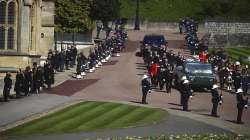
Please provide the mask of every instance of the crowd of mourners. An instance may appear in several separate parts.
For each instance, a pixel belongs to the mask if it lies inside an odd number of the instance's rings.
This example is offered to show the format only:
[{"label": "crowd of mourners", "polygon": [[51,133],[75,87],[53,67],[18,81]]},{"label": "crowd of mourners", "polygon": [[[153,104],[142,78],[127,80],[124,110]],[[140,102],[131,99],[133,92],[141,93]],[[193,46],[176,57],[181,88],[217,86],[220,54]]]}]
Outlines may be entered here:
[{"label": "crowd of mourners", "polygon": [[[250,81],[248,65],[242,65],[239,61],[233,62],[229,57],[224,54],[222,50],[217,52],[207,53],[207,47],[202,46],[197,36],[198,24],[192,20],[188,19],[184,19],[186,20],[181,20],[179,26],[181,35],[185,31],[185,37],[187,46],[190,51],[191,49],[191,54],[195,56],[193,59],[202,63],[210,63],[212,66],[214,74],[216,74],[216,78],[213,85],[209,90],[211,92],[212,100],[212,108],[211,115],[218,118],[217,111],[218,105],[221,105],[223,101],[223,95],[217,90],[224,90],[224,86],[230,93],[236,93],[237,106],[238,110],[237,119],[237,123],[242,123],[242,120],[241,120],[244,108],[248,108],[248,97],[247,95]],[[173,84],[180,92],[180,103],[183,107],[183,111],[188,111],[188,103],[189,99],[193,97],[193,91],[190,87],[190,82],[186,76],[182,76],[180,84],[173,82],[177,80],[175,80],[174,69],[179,66],[180,66],[186,61],[184,57],[179,52],[176,56],[172,51],[173,50],[168,50],[166,45],[162,45],[159,49],[154,50],[150,45],[146,44],[142,50],[142,55],[143,59],[148,71],[148,75],[144,75],[141,82],[142,86],[142,103],[146,105],[146,100],[147,94],[151,92],[151,89],[158,88],[162,91],[165,85],[166,87],[166,92],[170,94]]]},{"label": "crowd of mourners", "polygon": [[100,67],[102,64],[108,61],[110,57],[115,56],[120,56],[120,52],[124,50],[125,45],[124,44],[127,38],[127,34],[125,30],[121,28],[117,28],[114,32],[113,36],[104,40],[102,40],[95,44],[97,46],[90,50],[89,55],[86,57],[82,51],[80,53],[74,45],[68,47],[64,50],[59,51],[55,50],[56,51],[49,50],[48,54],[47,59],[43,66],[42,66],[35,62],[33,63],[32,67],[28,66],[23,70],[21,68],[17,73],[15,79],[15,84],[13,81],[10,72],[7,72],[5,78],[4,76],[4,80],[3,97],[4,101],[9,101],[11,89],[15,89],[14,90],[16,94],[15,98],[19,98],[33,94],[40,94],[41,90],[46,88],[50,89],[55,82],[55,74],[58,72],[63,72],[67,70],[73,69],[76,64],[76,74],[71,76],[75,78],[80,79],[84,77],[86,71],[90,72],[94,72],[96,68]]}]

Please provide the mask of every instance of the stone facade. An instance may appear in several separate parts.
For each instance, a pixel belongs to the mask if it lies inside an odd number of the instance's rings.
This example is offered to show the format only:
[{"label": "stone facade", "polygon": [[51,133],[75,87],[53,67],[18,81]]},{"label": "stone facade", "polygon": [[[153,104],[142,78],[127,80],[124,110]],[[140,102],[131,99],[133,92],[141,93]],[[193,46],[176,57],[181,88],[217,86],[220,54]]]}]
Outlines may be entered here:
[{"label": "stone facade", "polygon": [[33,62],[39,62],[40,57],[46,56],[49,49],[53,48],[54,40],[54,11],[55,7],[54,4],[54,0],[0,0],[0,2],[5,2],[7,3],[11,1],[16,1],[16,10],[15,21],[16,27],[15,31],[14,44],[15,47],[12,49],[4,49],[0,49],[0,67],[14,67],[19,68],[19,67],[23,68],[29,65],[32,65]]},{"label": "stone facade", "polygon": [[230,23],[222,22],[206,22],[205,24],[206,34],[203,39],[204,41],[205,39],[207,43],[208,41],[208,46],[213,47],[235,46],[241,45],[242,46],[250,46],[250,23],[240,23],[234,22]]}]

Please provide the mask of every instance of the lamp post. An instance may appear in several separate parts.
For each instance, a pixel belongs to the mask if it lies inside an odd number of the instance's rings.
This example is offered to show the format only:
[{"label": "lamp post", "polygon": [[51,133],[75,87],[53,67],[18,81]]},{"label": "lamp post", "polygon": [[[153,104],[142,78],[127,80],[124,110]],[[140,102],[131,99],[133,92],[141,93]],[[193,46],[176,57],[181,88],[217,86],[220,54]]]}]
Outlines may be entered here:
[{"label": "lamp post", "polygon": [[140,26],[139,15],[139,0],[136,0],[136,11],[135,24],[134,30],[140,30]]}]

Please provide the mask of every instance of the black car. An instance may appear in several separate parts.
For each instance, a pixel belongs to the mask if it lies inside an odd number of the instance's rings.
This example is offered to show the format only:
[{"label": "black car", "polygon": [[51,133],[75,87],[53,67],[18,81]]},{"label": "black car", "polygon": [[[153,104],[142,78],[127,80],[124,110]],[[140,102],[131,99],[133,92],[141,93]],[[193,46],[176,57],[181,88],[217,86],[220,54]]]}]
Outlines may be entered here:
[{"label": "black car", "polygon": [[182,77],[185,76],[190,82],[191,87],[194,89],[210,89],[212,86],[215,80],[215,76],[213,73],[211,64],[206,64],[198,62],[185,62],[183,66],[180,66],[176,67],[175,71],[175,75],[176,79],[175,80],[175,84],[178,85],[181,81]]},{"label": "black car", "polygon": [[147,45],[151,46],[151,50],[158,49],[162,46],[160,45],[166,45],[167,43],[167,42],[164,36],[163,35],[159,35],[153,34],[151,35],[145,35],[143,41],[141,41],[141,50]]}]

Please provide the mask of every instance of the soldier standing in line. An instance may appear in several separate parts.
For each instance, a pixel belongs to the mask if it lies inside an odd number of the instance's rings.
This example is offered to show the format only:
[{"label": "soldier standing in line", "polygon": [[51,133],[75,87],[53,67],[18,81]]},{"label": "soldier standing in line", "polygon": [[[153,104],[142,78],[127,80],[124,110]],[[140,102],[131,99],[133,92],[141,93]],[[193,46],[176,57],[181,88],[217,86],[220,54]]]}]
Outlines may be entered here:
[{"label": "soldier standing in line", "polygon": [[71,46],[72,62],[73,67],[74,66],[76,61],[78,51],[77,50],[76,46]]},{"label": "soldier standing in line", "polygon": [[36,94],[40,93],[41,86],[42,88],[44,83],[43,71],[41,66],[39,66],[37,67],[36,80],[36,86],[35,93],[38,93]]},{"label": "soldier standing in line", "polygon": [[241,86],[241,72],[239,66],[240,68],[240,62],[236,62],[235,65],[235,69],[233,73],[233,77],[234,83],[235,92],[237,92],[237,91]]},{"label": "soldier standing in line", "polygon": [[144,75],[141,82],[142,90],[142,104],[147,104],[146,99],[148,92],[150,93],[151,92],[151,88],[150,83],[147,78],[149,77],[146,75]]},{"label": "soldier standing in line", "polygon": [[173,70],[170,65],[167,66],[166,77],[166,87],[167,93],[171,93],[171,91],[173,79],[174,75],[173,77],[174,73],[173,75]]},{"label": "soldier standing in line", "polygon": [[23,83],[24,87],[24,90],[25,96],[29,96],[30,91],[32,82],[32,74],[30,66],[27,66],[24,73],[24,85]]},{"label": "soldier standing in line", "polygon": [[218,117],[219,117],[217,114],[217,112],[218,104],[222,104],[222,95],[219,95],[218,90],[219,86],[215,84],[214,84],[211,90],[212,98],[213,107],[212,108],[211,116]]},{"label": "soldier standing in line", "polygon": [[242,69],[242,73],[241,78],[242,84],[243,94],[246,95],[247,95],[249,83],[249,79],[250,79],[248,74],[247,73],[247,69],[243,68],[245,69]]},{"label": "soldier standing in line", "polygon": [[164,85],[166,82],[167,81],[166,76],[166,69],[162,63],[160,66],[158,77],[159,77],[160,86],[160,90],[163,90],[164,86]]},{"label": "soldier standing in line", "polygon": [[19,71],[16,76],[16,78],[14,90],[16,93],[16,98],[20,98],[21,96],[21,91],[23,87],[24,77],[23,73],[21,69],[19,69]]},{"label": "soldier standing in line", "polygon": [[192,93],[190,88],[189,81],[188,80],[184,80],[183,84],[183,88],[181,92],[183,93],[180,93],[184,95],[182,96],[183,100],[183,111],[189,111],[188,108],[189,97],[190,98],[192,98]]},{"label": "soldier standing in line", "polygon": [[71,58],[70,59],[71,55],[70,48],[67,48],[67,49],[65,53],[65,64],[66,70],[69,70],[69,66]]},{"label": "soldier standing in line", "polygon": [[31,91],[32,93],[36,93],[37,85],[37,63],[35,62],[33,63],[32,74],[32,84]]},{"label": "soldier standing in line", "polygon": [[49,65],[48,62],[44,67],[44,74],[45,82],[47,85],[48,89],[50,89],[52,84],[54,83],[54,72],[52,67],[50,63]]},{"label": "soldier standing in line", "polygon": [[247,109],[248,107],[248,98],[243,95],[243,91],[240,87],[240,89],[237,89],[236,95],[237,99],[237,109],[238,107],[237,122],[239,124],[243,124],[242,120],[242,116],[244,108]]},{"label": "soldier standing in line", "polygon": [[12,83],[11,74],[8,72],[7,72],[5,77],[4,80],[4,87],[3,91],[4,101],[7,102],[10,94],[10,91],[12,87]]}]

